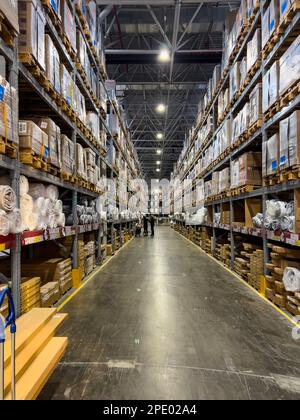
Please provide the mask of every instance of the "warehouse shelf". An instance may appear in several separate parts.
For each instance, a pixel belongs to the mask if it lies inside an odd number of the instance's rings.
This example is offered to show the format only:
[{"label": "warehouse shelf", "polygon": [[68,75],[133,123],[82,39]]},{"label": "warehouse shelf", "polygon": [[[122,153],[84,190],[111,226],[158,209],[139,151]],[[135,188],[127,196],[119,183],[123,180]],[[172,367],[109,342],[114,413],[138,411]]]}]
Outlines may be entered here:
[{"label": "warehouse shelf", "polygon": [[14,60],[14,53],[12,49],[6,45],[4,41],[0,38],[0,54],[5,56],[9,61],[13,62]]},{"label": "warehouse shelf", "polygon": [[268,130],[274,126],[278,125],[280,121],[286,117],[290,114],[300,106],[300,94],[298,94],[289,104],[289,105],[285,107],[280,111],[274,115],[271,119],[264,124],[265,131],[266,130]]}]

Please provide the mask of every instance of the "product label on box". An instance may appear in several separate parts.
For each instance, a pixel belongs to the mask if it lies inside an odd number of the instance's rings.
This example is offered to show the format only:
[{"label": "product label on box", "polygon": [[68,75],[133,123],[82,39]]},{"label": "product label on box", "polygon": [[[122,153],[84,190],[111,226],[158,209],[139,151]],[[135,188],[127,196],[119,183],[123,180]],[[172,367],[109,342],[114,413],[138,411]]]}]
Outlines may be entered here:
[{"label": "product label on box", "polygon": [[26,134],[27,130],[27,123],[23,122],[19,122],[19,134]]},{"label": "product label on box", "polygon": [[284,14],[285,10],[286,11],[288,3],[288,0],[287,0],[283,2],[282,1],[281,10],[281,14]]},{"label": "product label on box", "polygon": [[276,170],[278,166],[277,163],[277,161],[273,161],[272,164],[272,170]]},{"label": "product label on box", "polygon": [[5,92],[5,90],[4,86],[0,86],[0,101],[3,101]]},{"label": "product label on box", "polygon": [[286,156],[282,156],[280,159],[280,165],[282,166],[286,164],[286,160],[287,162]]},{"label": "product label on box", "polygon": [[58,9],[57,4],[57,0],[51,0],[50,3],[51,1],[51,5],[57,15]]}]

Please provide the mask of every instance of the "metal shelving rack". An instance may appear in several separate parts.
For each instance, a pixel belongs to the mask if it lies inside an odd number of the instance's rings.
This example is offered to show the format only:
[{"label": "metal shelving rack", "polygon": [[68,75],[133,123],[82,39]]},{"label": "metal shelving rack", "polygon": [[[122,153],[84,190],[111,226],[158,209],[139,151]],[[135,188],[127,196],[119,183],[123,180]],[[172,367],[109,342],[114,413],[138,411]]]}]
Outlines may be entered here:
[{"label": "metal shelving rack", "polygon": [[[9,253],[11,257],[11,283],[17,314],[21,314],[21,304],[20,300],[21,294],[21,252],[23,247],[47,241],[55,240],[69,236],[73,237],[72,255],[73,269],[78,270],[78,261],[77,248],[78,235],[87,232],[95,232],[97,236],[96,245],[96,263],[100,266],[103,262],[103,247],[107,245],[108,230],[111,224],[105,221],[98,224],[93,224],[85,226],[78,225],[78,221],[76,208],[81,195],[90,199],[96,199],[99,194],[74,184],[68,183],[55,176],[20,163],[19,154],[15,160],[4,155],[0,155],[0,169],[10,172],[11,184],[17,195],[19,205],[20,196],[19,185],[20,175],[24,175],[30,179],[58,186],[65,192],[71,193],[72,199],[72,207],[74,226],[66,226],[65,228],[49,229],[45,231],[27,232],[17,235],[10,235],[6,237],[0,237],[0,251]],[[64,127],[75,146],[77,142],[84,146],[92,149],[96,154],[97,163],[101,168],[101,175],[110,178],[118,176],[104,154],[107,150],[99,149],[80,131],[75,122],[69,118],[29,71],[18,59],[18,39],[14,40],[14,48],[8,47],[0,37],[0,56],[4,56],[7,66],[7,79],[11,85],[16,88],[19,94],[22,92],[22,86],[27,85],[35,99],[47,109],[47,116],[54,119],[58,125]],[[102,129],[106,131],[108,144],[112,139],[111,129],[108,121],[104,119],[78,71],[74,62],[69,55],[45,7],[46,33],[49,33],[59,53],[60,57],[85,98],[87,109],[97,113],[101,123]],[[94,55],[90,47],[73,3],[67,0],[75,18],[77,26],[81,31],[86,43],[89,57],[97,73],[98,83],[97,89],[99,94],[101,84],[105,87],[105,83]],[[133,221],[120,221],[115,221],[113,226],[119,226],[121,231],[123,225],[132,228]],[[126,154],[121,150],[122,155],[128,161]],[[132,172],[134,167],[128,162]],[[138,161],[133,162],[139,168]],[[26,114],[22,108],[22,116]],[[31,97],[27,103],[30,104]]]},{"label": "metal shelving rack", "polygon": [[[269,196],[300,189],[300,179],[280,184],[261,188],[249,193],[214,201],[204,205],[211,210],[213,218],[217,208],[221,204],[228,203],[230,207],[231,224],[227,225],[208,223],[201,225],[212,229],[212,254],[215,256],[218,237],[228,234],[230,239],[231,247],[231,268],[233,268],[235,256],[235,233],[260,238],[264,250],[265,274],[269,274],[266,265],[270,260],[268,241],[274,241],[289,246],[300,247],[300,234],[296,234],[284,232],[278,233],[264,229],[234,227],[234,202],[248,198],[261,197],[264,215],[266,208],[266,202]],[[216,117],[218,97],[221,91],[229,85],[229,70],[219,85],[216,93],[203,118],[197,126],[189,144],[183,156],[178,172],[181,182],[187,177],[207,148],[212,144],[213,140],[222,126],[223,122],[218,126]],[[193,188],[195,188],[195,182],[200,178],[206,181],[211,179],[213,172],[221,170],[231,165],[232,160],[254,147],[269,138],[268,132],[274,130],[281,120],[288,116],[300,106],[300,94],[268,122],[263,121],[263,125],[247,141],[242,144],[211,169],[202,174],[193,181]],[[273,62],[278,59],[293,41],[292,35],[299,26],[300,20],[300,12],[298,11],[267,58],[263,59],[260,67],[243,92],[228,113],[227,117],[235,115],[247,101],[250,93],[257,83],[261,81],[266,72]],[[209,140],[196,154],[190,165],[184,171],[184,164],[195,143],[199,131],[204,125],[211,114],[213,118],[213,132]],[[250,27],[245,37],[241,47],[233,61],[232,67],[243,56],[248,42],[258,27],[260,27],[263,14],[269,4],[269,0],[263,0],[255,18]],[[186,227],[185,221],[180,218],[174,218],[172,221]],[[173,198],[173,205],[179,200],[183,200],[185,192],[178,196]],[[202,205],[190,207],[189,211],[197,211]],[[196,230],[200,227],[195,225]]]}]

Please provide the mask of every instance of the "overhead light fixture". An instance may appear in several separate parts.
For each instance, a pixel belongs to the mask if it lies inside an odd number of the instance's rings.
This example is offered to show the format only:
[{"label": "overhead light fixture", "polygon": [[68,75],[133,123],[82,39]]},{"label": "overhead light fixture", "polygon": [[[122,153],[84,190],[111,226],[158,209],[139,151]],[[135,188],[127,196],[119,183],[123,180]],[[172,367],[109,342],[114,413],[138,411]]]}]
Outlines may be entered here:
[{"label": "overhead light fixture", "polygon": [[160,149],[158,149],[157,152],[158,155],[162,155],[160,154],[162,153]]},{"label": "overhead light fixture", "polygon": [[161,161],[157,161],[156,164],[159,165],[161,164]]},{"label": "overhead light fixture", "polygon": [[163,138],[163,134],[161,133],[157,133],[156,137],[157,137],[158,140],[162,140]]},{"label": "overhead light fixture", "polygon": [[166,105],[165,105],[162,103],[158,105],[156,109],[157,112],[161,114],[165,113],[166,109]]},{"label": "overhead light fixture", "polygon": [[159,57],[158,55],[158,60],[163,63],[167,63],[171,61],[171,57],[170,52],[168,49],[162,49],[160,52]]},{"label": "overhead light fixture", "polygon": [[158,168],[157,167],[156,172],[160,172],[160,169]]}]

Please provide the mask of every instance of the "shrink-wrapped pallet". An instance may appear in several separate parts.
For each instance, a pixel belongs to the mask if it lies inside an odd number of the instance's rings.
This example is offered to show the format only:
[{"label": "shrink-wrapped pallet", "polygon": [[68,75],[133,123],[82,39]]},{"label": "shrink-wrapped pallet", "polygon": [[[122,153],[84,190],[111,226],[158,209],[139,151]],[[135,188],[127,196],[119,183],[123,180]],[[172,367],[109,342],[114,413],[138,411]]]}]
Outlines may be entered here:
[{"label": "shrink-wrapped pallet", "polygon": [[88,111],[86,117],[86,124],[89,129],[90,129],[93,135],[99,144],[99,128],[100,130],[99,123],[99,118],[98,114]]},{"label": "shrink-wrapped pallet", "polygon": [[286,90],[290,88],[295,82],[299,81],[300,69],[300,62],[299,58],[300,54],[300,34],[288,49],[283,55],[280,59],[280,83],[279,92],[281,96]]},{"label": "shrink-wrapped pallet", "polygon": [[279,63],[280,62],[276,61],[267,72],[263,78],[263,110],[264,114],[270,107],[272,107],[279,98],[279,77],[280,73],[279,68]]},{"label": "shrink-wrapped pallet", "polygon": [[291,116],[281,121],[280,122],[280,170],[290,167],[300,165],[300,111],[295,111]]},{"label": "shrink-wrapped pallet", "polygon": [[65,135],[61,135],[61,147],[62,167],[62,171],[70,175],[74,175],[75,163],[75,146],[73,142],[66,136]]},{"label": "shrink-wrapped pallet", "polygon": [[257,29],[251,41],[250,40],[247,46],[247,67],[248,73],[260,58],[261,50],[261,29]]},{"label": "shrink-wrapped pallet", "polygon": [[46,71],[46,75],[56,92],[60,94],[61,90],[60,82],[61,84],[60,75],[60,59],[58,51],[55,47],[50,35],[46,34],[45,37],[45,49],[46,53],[45,55]]},{"label": "shrink-wrapped pallet", "polygon": [[76,161],[77,175],[79,176],[85,180],[87,179],[87,172],[86,155],[83,148],[80,144],[76,144]]},{"label": "shrink-wrapped pallet", "polygon": [[68,39],[75,53],[76,53],[77,49],[76,44],[76,25],[75,18],[73,12],[70,8],[67,0],[61,0],[61,7],[62,27],[65,35]]},{"label": "shrink-wrapped pallet", "polygon": [[263,143],[263,176],[266,176],[271,175],[277,172],[279,167],[279,136],[280,135],[276,134]]},{"label": "shrink-wrapped pallet", "polygon": [[9,24],[13,29],[16,33],[19,33],[18,11],[18,4],[17,0],[1,0],[0,9],[0,10],[5,17],[9,23]]},{"label": "shrink-wrapped pallet", "polygon": [[230,189],[230,168],[225,168],[224,170],[220,171],[219,176],[219,193],[222,193]]},{"label": "shrink-wrapped pallet", "polygon": [[72,106],[73,102],[73,84],[72,79],[70,74],[64,65],[61,62],[60,67],[60,77],[61,93],[63,98],[64,98],[68,105]]},{"label": "shrink-wrapped pallet", "polygon": [[250,98],[250,127],[258,121],[262,119],[262,84],[258,84],[252,92],[251,91]]},{"label": "shrink-wrapped pallet", "polygon": [[240,88],[240,62],[236,62],[232,68],[230,74],[230,101],[232,101],[235,96],[238,92]]},{"label": "shrink-wrapped pallet", "polygon": [[19,134],[20,150],[24,152],[33,153],[39,157],[46,159],[48,159],[49,155],[49,142],[47,134],[42,131],[33,121],[25,120],[19,120]]},{"label": "shrink-wrapped pallet", "polygon": [[43,70],[45,70],[45,26],[46,22],[43,10],[39,0],[21,0],[18,2],[20,31],[19,40],[19,53],[26,53],[31,55]]},{"label": "shrink-wrapped pallet", "polygon": [[17,145],[19,143],[18,128],[18,110],[17,93],[15,88],[13,88],[0,74],[0,137],[5,141],[9,140]]},{"label": "shrink-wrapped pallet", "polygon": [[54,166],[60,169],[61,167],[61,138],[60,127],[55,124],[54,121],[49,118],[39,118],[34,120],[44,133],[46,133],[48,137],[49,151],[49,162]]}]

